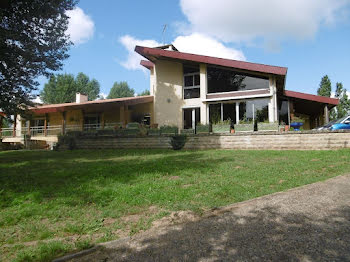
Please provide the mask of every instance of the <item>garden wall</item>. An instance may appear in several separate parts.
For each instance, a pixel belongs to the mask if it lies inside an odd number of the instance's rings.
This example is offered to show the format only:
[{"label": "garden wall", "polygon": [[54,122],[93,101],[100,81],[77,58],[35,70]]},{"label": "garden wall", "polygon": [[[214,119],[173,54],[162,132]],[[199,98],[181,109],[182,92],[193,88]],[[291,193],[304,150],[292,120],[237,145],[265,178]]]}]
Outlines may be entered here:
[{"label": "garden wall", "polygon": [[[312,150],[338,149],[343,148],[350,148],[350,131],[328,132],[322,132],[306,131],[304,132],[295,132],[277,133],[273,134],[269,133],[257,133],[259,132],[240,134],[226,134],[219,135],[215,134],[207,135],[189,135],[184,149],[242,149],[281,150],[293,149]],[[170,136],[149,136],[145,137],[90,137],[77,139],[77,149],[104,149],[111,148],[120,149],[124,148],[135,149],[139,148],[162,149],[171,148],[170,143]]]}]

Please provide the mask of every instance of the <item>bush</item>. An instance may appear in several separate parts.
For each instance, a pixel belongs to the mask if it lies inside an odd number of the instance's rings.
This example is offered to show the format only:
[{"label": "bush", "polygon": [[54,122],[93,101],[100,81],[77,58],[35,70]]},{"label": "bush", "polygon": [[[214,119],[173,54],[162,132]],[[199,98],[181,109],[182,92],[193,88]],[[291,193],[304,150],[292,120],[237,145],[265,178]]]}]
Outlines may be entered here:
[{"label": "bush", "polygon": [[171,139],[170,143],[173,149],[175,150],[179,150],[183,148],[187,140],[187,136],[183,135],[174,135],[176,136],[172,136]]},{"label": "bush", "polygon": [[58,150],[61,146],[66,145],[70,151],[76,148],[76,137],[78,136],[67,134],[66,135],[62,135],[58,136],[58,141],[55,146],[55,150]]},{"label": "bush", "polygon": [[161,134],[174,135],[176,135],[178,132],[178,127],[174,126],[161,126],[160,129]]}]

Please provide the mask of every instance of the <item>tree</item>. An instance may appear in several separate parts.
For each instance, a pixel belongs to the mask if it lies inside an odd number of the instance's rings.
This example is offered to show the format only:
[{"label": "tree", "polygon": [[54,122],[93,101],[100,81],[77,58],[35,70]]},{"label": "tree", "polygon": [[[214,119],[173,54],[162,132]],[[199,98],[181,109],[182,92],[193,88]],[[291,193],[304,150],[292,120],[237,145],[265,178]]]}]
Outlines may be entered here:
[{"label": "tree", "polygon": [[343,87],[342,83],[336,83],[336,86],[335,97],[339,99],[339,104],[334,108],[333,109],[331,113],[331,119],[336,119],[341,118],[345,116],[350,113],[350,101],[347,94],[347,90],[344,88]]},{"label": "tree", "polygon": [[69,36],[65,33],[68,26],[68,17],[65,11],[73,9],[76,3],[75,0],[58,0],[54,1],[42,0],[30,0],[14,1],[6,0],[1,3],[0,11],[0,108],[9,116],[13,114],[23,112],[27,106],[32,104],[31,99],[33,99],[32,91],[36,90],[39,84],[36,80],[37,77],[43,75],[48,77],[52,72],[62,68],[62,61],[68,57],[67,52],[71,43]]},{"label": "tree", "polygon": [[48,83],[46,83],[43,90],[41,91],[40,96],[41,100],[45,103],[50,104],[73,102],[75,101],[75,96],[77,92],[88,95],[89,101],[97,99],[100,91],[100,86],[97,80],[93,79],[90,81],[89,77],[82,73],[79,73],[75,79],[73,74],[59,74],[51,76]]},{"label": "tree", "polygon": [[115,82],[112,87],[107,98],[109,99],[113,98],[132,97],[133,97],[135,93],[134,89],[130,88],[127,82],[123,81],[121,82]]},{"label": "tree", "polygon": [[148,90],[144,90],[144,91],[137,95],[140,96],[145,96],[150,95],[150,91]]},{"label": "tree", "polygon": [[331,96],[331,82],[328,76],[329,75],[325,75],[321,80],[319,87],[317,91],[317,95],[329,97]]}]

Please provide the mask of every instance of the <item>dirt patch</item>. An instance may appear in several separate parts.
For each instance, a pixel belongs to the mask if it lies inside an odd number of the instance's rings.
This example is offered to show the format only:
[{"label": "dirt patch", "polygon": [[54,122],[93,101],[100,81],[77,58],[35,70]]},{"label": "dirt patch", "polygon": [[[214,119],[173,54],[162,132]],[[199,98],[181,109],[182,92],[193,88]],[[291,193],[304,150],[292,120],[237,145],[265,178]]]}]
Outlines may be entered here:
[{"label": "dirt patch", "polygon": [[169,177],[169,180],[176,180],[180,178],[179,176],[173,176]]},{"label": "dirt patch", "polygon": [[116,219],[112,218],[104,218],[103,221],[103,225],[105,226],[109,226],[115,223],[116,221]]},{"label": "dirt patch", "polygon": [[187,188],[193,185],[194,184],[186,184],[181,186],[184,188]]},{"label": "dirt patch", "polygon": [[173,212],[168,216],[162,218],[153,222],[152,225],[152,226],[156,228],[165,227],[176,224],[180,224],[180,223],[197,221],[200,217],[200,216],[191,211],[176,211],[178,212]]},{"label": "dirt patch", "polygon": [[281,181],[280,179],[278,183],[281,184],[285,182],[285,180],[281,179]]},{"label": "dirt patch", "polygon": [[314,162],[320,161],[320,159],[312,159],[309,161]]}]

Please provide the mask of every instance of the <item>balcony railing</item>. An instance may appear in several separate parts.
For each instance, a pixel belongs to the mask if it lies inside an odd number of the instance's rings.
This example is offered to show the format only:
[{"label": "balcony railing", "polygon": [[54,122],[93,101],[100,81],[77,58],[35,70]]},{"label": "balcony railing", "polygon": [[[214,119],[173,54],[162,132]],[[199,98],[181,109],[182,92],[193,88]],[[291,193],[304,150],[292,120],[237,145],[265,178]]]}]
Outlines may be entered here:
[{"label": "balcony railing", "polygon": [[107,129],[115,129],[123,124],[119,122],[114,122],[112,123],[105,123],[104,125],[100,124],[95,124],[75,125],[66,125],[63,131],[62,125],[56,125],[44,127],[45,126],[36,126],[28,128],[29,127],[22,127],[21,129],[17,128],[14,133],[13,128],[2,128],[0,133],[0,137],[4,138],[9,137],[18,137],[30,134],[30,136],[34,137],[45,136],[56,136],[60,134],[69,132],[70,131],[93,131]]}]

